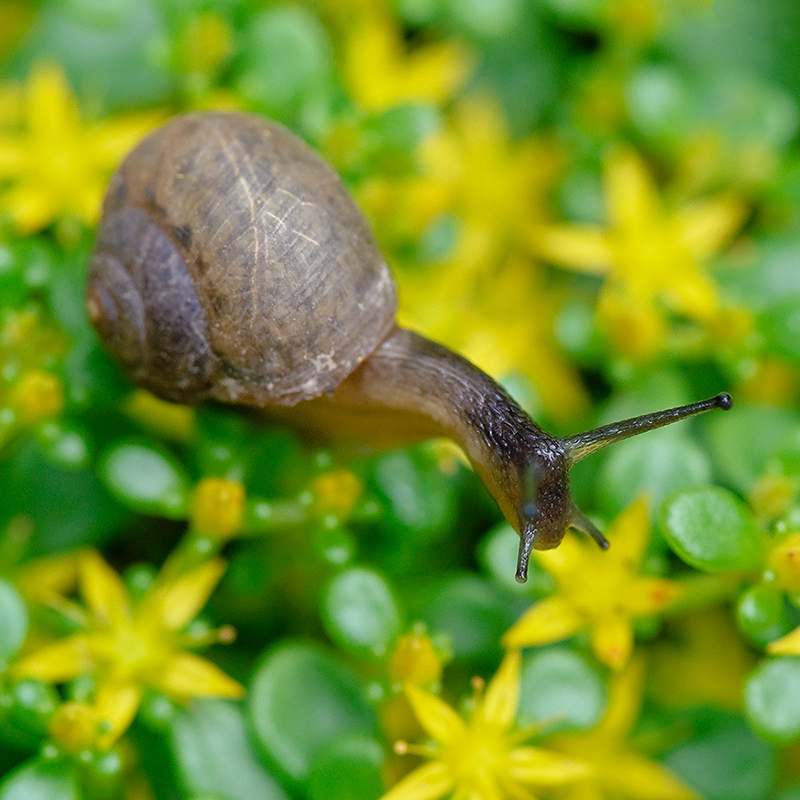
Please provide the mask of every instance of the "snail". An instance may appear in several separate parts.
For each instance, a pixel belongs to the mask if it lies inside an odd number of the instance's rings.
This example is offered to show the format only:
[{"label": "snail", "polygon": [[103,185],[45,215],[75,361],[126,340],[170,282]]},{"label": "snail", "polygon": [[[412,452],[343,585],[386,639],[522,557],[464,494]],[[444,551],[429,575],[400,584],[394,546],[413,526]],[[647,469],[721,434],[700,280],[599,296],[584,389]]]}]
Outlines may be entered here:
[{"label": "snail", "polygon": [[416,439],[445,436],[460,444],[520,539],[516,579],[525,582],[531,550],[557,547],[570,526],[582,531],[606,549],[608,540],[570,498],[569,469],[573,464],[603,446],[713,408],[731,408],[731,397],[724,393],[704,401],[619,422],[561,439],[544,432],[493,379],[456,353],[396,324],[397,294],[393,279],[367,222],[338,177],[311,148],[281,126],[249,114],[204,112],[175,117],[144,139],[116,170],[106,194],[87,284],[87,312],[103,344],[134,382],[170,402],[193,403],[209,400],[251,407],[285,407],[288,419],[316,413],[331,426],[348,423],[364,431],[386,428]]}]

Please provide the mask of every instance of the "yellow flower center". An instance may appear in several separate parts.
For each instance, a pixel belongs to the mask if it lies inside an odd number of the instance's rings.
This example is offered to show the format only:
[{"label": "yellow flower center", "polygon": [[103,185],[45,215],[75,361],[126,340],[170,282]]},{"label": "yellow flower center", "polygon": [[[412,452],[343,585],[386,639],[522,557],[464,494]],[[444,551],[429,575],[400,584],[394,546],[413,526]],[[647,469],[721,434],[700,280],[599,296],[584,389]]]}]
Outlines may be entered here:
[{"label": "yellow flower center", "polygon": [[116,620],[106,628],[93,634],[92,639],[93,654],[98,661],[105,664],[108,671],[115,677],[121,679],[147,682],[148,678],[157,673],[164,663],[175,651],[175,643],[169,632],[147,620],[136,617]]},{"label": "yellow flower center", "polygon": [[503,769],[512,746],[500,727],[482,720],[474,720],[462,736],[449,743],[441,752],[441,759],[450,766],[456,784],[470,796],[474,793],[479,794],[488,787],[496,786],[499,777],[507,771]]}]

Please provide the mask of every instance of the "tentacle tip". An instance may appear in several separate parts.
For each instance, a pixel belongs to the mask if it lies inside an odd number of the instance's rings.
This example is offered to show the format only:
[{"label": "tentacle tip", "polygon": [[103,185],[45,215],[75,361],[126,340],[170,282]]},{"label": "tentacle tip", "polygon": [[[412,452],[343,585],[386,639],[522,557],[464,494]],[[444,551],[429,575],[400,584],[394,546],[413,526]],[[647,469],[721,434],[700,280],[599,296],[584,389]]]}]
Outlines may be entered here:
[{"label": "tentacle tip", "polygon": [[519,565],[515,574],[515,580],[520,584],[526,583],[528,575],[527,574],[527,564],[525,565]]},{"label": "tentacle tip", "polygon": [[594,539],[597,543],[601,550],[606,551],[610,548],[610,542],[606,538],[601,536],[599,539]]},{"label": "tentacle tip", "polygon": [[717,395],[715,399],[716,401],[716,406],[724,410],[730,410],[733,405],[733,401],[731,395],[726,392],[724,392]]}]

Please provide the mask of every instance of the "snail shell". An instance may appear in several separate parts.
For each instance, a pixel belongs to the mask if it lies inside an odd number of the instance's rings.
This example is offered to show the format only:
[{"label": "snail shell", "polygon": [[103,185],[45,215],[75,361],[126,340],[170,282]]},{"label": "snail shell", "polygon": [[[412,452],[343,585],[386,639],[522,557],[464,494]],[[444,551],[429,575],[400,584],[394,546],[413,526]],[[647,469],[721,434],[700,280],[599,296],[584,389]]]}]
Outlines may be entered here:
[{"label": "snail shell", "polygon": [[209,399],[253,405],[289,405],[330,392],[384,339],[393,326],[398,302],[394,282],[366,221],[335,174],[307,145],[278,125],[245,114],[203,113],[174,118],[143,141],[127,158],[110,181],[88,282],[89,315],[105,344],[134,382],[169,400],[188,403]]}]

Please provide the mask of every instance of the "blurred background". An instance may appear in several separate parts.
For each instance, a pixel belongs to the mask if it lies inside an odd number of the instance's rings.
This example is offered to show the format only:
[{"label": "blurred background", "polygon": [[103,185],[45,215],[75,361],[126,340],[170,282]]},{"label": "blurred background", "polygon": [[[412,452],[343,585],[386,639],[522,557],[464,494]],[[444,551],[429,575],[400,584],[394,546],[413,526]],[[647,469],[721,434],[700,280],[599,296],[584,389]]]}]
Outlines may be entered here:
[{"label": "blurred background", "polygon": [[[437,740],[401,687],[410,682],[465,713],[483,701],[469,686],[475,674],[490,682],[509,644],[503,633],[542,599],[567,598],[581,621],[549,636],[533,622],[526,629],[516,723],[544,748],[608,766],[566,786],[534,785],[537,797],[800,799],[800,638],[791,636],[800,621],[800,8],[796,0],[327,0],[315,3],[225,0],[0,0],[0,742],[0,798],[289,798],[378,798],[422,760],[392,751],[394,741]],[[445,441],[352,456],[223,409],[171,406],[130,385],[102,350],[83,312],[84,281],[105,185],[122,158],[145,134],[175,114],[204,109],[244,109],[279,121],[309,142],[341,175],[366,216],[398,280],[401,322],[455,349],[500,381],[544,429],[561,435],[730,390],[736,408],[616,445],[574,468],[573,495],[602,528],[637,539],[623,583],[603,584],[604,563],[585,553],[583,606],[545,558],[522,588],[513,581],[517,541],[457,448]],[[676,603],[636,607],[633,573],[680,587]],[[496,794],[454,783],[433,797],[517,797],[497,776]],[[592,599],[611,592],[622,599],[603,617]],[[201,666],[180,653],[210,645]]]}]

